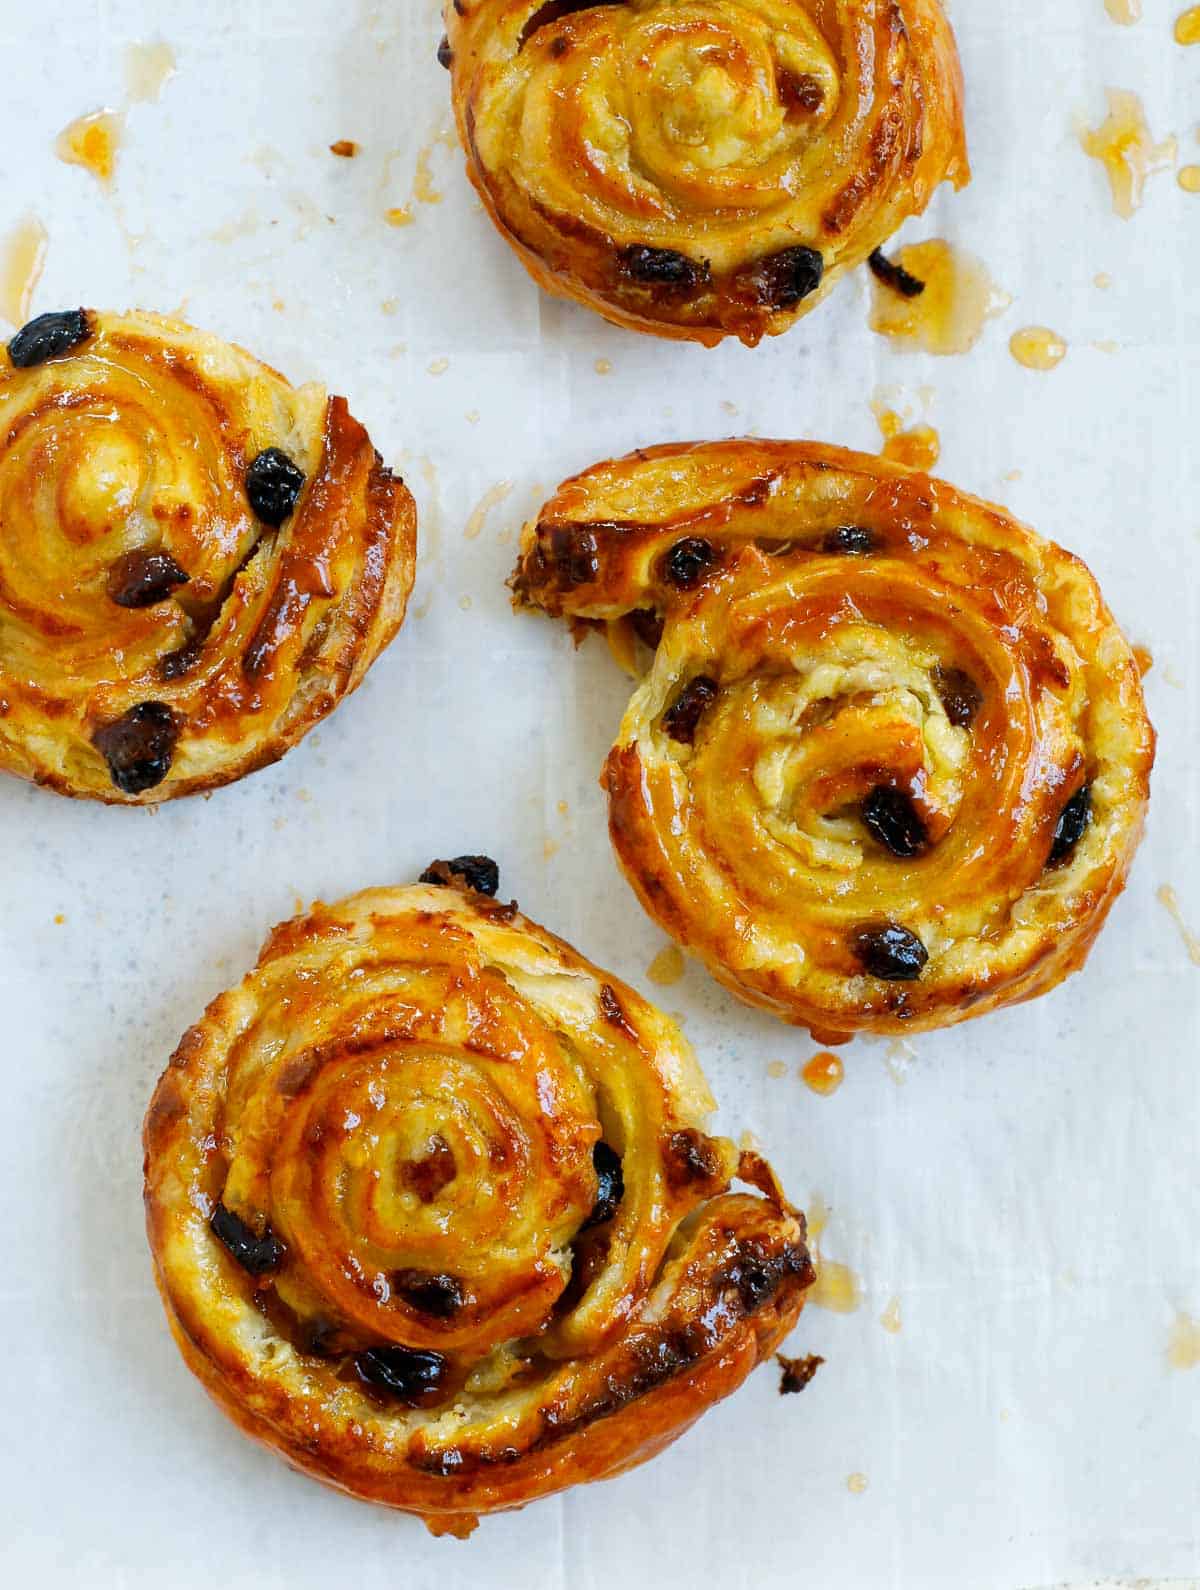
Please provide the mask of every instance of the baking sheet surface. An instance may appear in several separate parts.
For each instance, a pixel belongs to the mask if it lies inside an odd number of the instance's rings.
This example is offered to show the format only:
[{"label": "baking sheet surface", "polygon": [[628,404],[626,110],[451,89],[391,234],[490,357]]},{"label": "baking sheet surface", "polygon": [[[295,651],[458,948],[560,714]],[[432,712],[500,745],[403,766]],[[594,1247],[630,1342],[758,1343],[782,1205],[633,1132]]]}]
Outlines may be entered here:
[{"label": "baking sheet surface", "polygon": [[[1155,137],[1178,136],[1180,165],[1200,159],[1200,54],[1171,40],[1179,0],[1146,0],[1140,24],[1116,26],[1101,0],[955,0],[976,180],[904,229],[907,240],[944,236],[973,250],[1013,301],[967,356],[941,359],[899,351],[868,330],[865,272],[790,335],[755,351],[660,345],[540,296],[474,203],[449,134],[447,80],[432,58],[441,27],[431,0],[0,2],[6,71],[0,235],[36,216],[48,235],[33,312],[80,303],[173,311],[243,344],[289,375],[342,391],[420,500],[422,557],[410,620],[357,695],[280,765],[218,795],[145,812],[98,809],[1,781],[0,995],[5,1025],[4,1280],[8,1317],[0,1575],[9,1584],[114,1587],[450,1587],[787,1586],[995,1590],[1200,1579],[1200,1368],[1171,1367],[1200,1312],[1200,971],[1157,892],[1167,884],[1199,932],[1200,319],[1196,305],[1200,203],[1163,170],[1131,222],[1113,216],[1102,169],[1080,151],[1075,123],[1100,121],[1110,85],[1142,94]],[[940,474],[1009,506],[1089,561],[1131,639],[1154,653],[1147,694],[1161,740],[1150,827],[1128,888],[1084,973],[1047,999],[908,1046],[861,1040],[845,1049],[846,1085],[823,1101],[797,1079],[810,1039],[735,1005],[696,968],[658,997],[682,1017],[721,1102],[720,1127],[760,1137],[794,1196],[830,1207],[822,1250],[857,1275],[862,1304],[850,1314],[808,1309],[789,1348],[828,1359],[803,1397],[783,1399],[768,1368],[649,1468],[486,1523],[465,1545],[321,1489],[244,1440],[208,1403],[171,1345],[152,1286],[140,1204],[140,1116],[173,1043],[211,997],[248,968],[268,927],[304,902],[413,876],[435,855],[487,850],[522,907],[649,994],[646,969],[663,944],[611,862],[597,775],[629,691],[604,647],[510,612],[504,587],[520,523],[567,473],[639,444],[749,432],[879,447],[871,403],[880,393],[942,435]],[[52,154],[63,125],[105,105],[125,115],[113,191]],[[157,100],[130,100],[130,45],[166,42],[177,66]],[[1054,327],[1070,351],[1049,375],[1018,367],[1007,339],[1030,323]],[[341,138],[361,143],[354,161],[327,152]]]}]

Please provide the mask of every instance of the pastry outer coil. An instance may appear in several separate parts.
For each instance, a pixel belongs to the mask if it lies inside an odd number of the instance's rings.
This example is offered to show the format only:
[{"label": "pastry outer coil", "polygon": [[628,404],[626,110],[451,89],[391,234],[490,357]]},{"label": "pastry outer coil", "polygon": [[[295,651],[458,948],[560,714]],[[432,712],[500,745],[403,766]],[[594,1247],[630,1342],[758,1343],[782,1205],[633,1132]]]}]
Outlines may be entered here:
[{"label": "pastry outer coil", "polygon": [[963,123],[961,72],[953,33],[938,0],[632,0],[598,5],[554,0],[446,0],[445,13],[454,109],[471,179],[493,220],[541,286],[635,330],[714,345],[730,334],[749,344],[785,331],[890,237],[907,217],[921,213],[945,178],[961,187],[969,178]]},{"label": "pastry outer coil", "polygon": [[607,625],[627,660],[639,653],[645,668],[604,768],[612,839],[620,864],[648,913],[734,993],[833,1043],[862,1030],[893,1033],[945,1026],[1047,991],[1080,966],[1123,885],[1143,828],[1154,748],[1136,660],[1085,565],[995,507],[903,466],[826,445],[748,440],[657,447],[595,467],[566,482],[525,532],[514,586],[517,601],[580,625]]},{"label": "pastry outer coil", "polygon": [[401,480],[387,470],[344,401],[311,384],[298,388],[238,347],[164,316],[86,311],[39,318],[0,359],[0,767],[68,795],[124,804],[146,804],[218,787],[277,759],[356,685],[401,624],[414,573],[416,522],[413,500]]},{"label": "pastry outer coil", "polygon": [[145,1121],[147,1223],[158,1279],[173,1333],[188,1364],[231,1419],[300,1469],[358,1496],[424,1516],[433,1532],[467,1533],[483,1515],[642,1463],[737,1386],[794,1325],[813,1275],[802,1216],[788,1207],[764,1161],[703,1130],[713,1103],[692,1052],[670,1019],[521,914],[463,886],[421,885],[368,891],[277,927],[246,980],[218,998],[183,1039],[158,1086]]}]

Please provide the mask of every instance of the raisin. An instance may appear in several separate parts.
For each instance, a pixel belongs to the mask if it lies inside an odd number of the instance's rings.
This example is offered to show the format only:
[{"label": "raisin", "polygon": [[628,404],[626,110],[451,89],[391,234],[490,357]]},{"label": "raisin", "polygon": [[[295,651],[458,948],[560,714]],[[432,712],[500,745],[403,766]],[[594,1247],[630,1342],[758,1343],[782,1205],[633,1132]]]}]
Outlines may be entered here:
[{"label": "raisin", "polygon": [[983,703],[983,696],[978,686],[968,673],[958,668],[944,668],[938,665],[932,673],[933,682],[949,721],[956,727],[970,727]]},{"label": "raisin", "polygon": [[272,1232],[268,1223],[260,1237],[238,1216],[218,1201],[209,1222],[210,1229],[240,1266],[253,1276],[260,1276],[278,1268],[286,1252],[284,1246]]},{"label": "raisin", "polygon": [[453,61],[453,52],[447,36],[443,35],[437,47],[436,57],[439,65],[448,70],[450,69]]},{"label": "raisin", "polygon": [[252,510],[260,521],[272,527],[278,528],[292,513],[305,482],[305,475],[287,454],[277,447],[269,447],[258,454],[249,465],[245,480],[247,496]]},{"label": "raisin", "polygon": [[449,1319],[461,1308],[466,1300],[462,1285],[456,1277],[442,1273],[432,1273],[414,1269],[396,1271],[392,1277],[392,1288],[414,1310],[438,1319]]},{"label": "raisin", "polygon": [[551,548],[556,568],[563,581],[571,588],[595,581],[600,575],[601,565],[598,553],[598,542],[595,532],[584,526],[557,528],[550,533]]},{"label": "raisin", "polygon": [[688,684],[665,714],[663,718],[663,728],[669,738],[681,744],[692,745],[699,722],[704,713],[717,697],[718,685],[711,677],[699,676]]},{"label": "raisin", "polygon": [[1089,825],[1092,814],[1092,800],[1090,786],[1084,785],[1071,799],[1062,811],[1056,828],[1048,864],[1055,865],[1062,862],[1071,854]]},{"label": "raisin", "polygon": [[168,681],[184,676],[192,670],[198,662],[202,651],[202,640],[193,639],[177,649],[161,657],[155,669],[161,680]]},{"label": "raisin", "polygon": [[495,897],[499,888],[499,865],[487,856],[479,855],[463,855],[447,861],[434,861],[421,875],[419,881],[426,884],[443,885],[460,879],[471,889],[478,893]]},{"label": "raisin", "polygon": [[694,1128],[683,1128],[670,1134],[663,1146],[664,1163],[668,1182],[673,1187],[683,1187],[692,1184],[712,1181],[723,1176],[724,1167],[719,1148],[709,1137]]},{"label": "raisin", "polygon": [[697,262],[674,250],[635,245],[622,250],[619,258],[622,272],[636,282],[677,292],[690,292],[709,281],[709,267],[707,262]]},{"label": "raisin", "polygon": [[882,784],[872,790],[860,805],[862,820],[874,838],[898,858],[909,859],[921,855],[928,846],[928,837],[924,824],[911,799],[902,791]]},{"label": "raisin", "polygon": [[926,284],[906,270],[902,265],[887,258],[881,249],[877,249],[869,256],[868,265],[875,277],[883,284],[907,298],[914,298],[924,293]]},{"label": "raisin", "polygon": [[663,619],[654,609],[642,608],[632,610],[628,616],[630,624],[636,636],[651,650],[655,650],[661,641],[663,630]]},{"label": "raisin", "polygon": [[780,103],[785,107],[785,115],[790,118],[793,112],[813,113],[820,109],[824,101],[824,91],[818,79],[808,73],[794,74],[780,67],[776,73],[777,93]]},{"label": "raisin", "polygon": [[678,588],[688,589],[694,586],[716,559],[716,553],[710,542],[698,537],[687,537],[675,543],[666,555],[664,562],[664,572],[667,579]]},{"label": "raisin", "polygon": [[894,922],[860,929],[855,937],[854,949],[863,967],[871,975],[885,981],[901,982],[918,980],[929,959],[928,952],[919,938],[909,930]]},{"label": "raisin", "polygon": [[800,1393],[807,1387],[825,1361],[823,1357],[815,1355],[793,1358],[788,1358],[781,1354],[776,1354],[776,1358],[781,1368],[780,1393],[784,1395]]},{"label": "raisin", "polygon": [[160,784],[169,774],[178,733],[178,725],[170,708],[161,702],[150,701],[138,704],[114,721],[99,728],[93,736],[93,743],[107,761],[114,786],[125,794],[137,794]]},{"label": "raisin", "polygon": [[868,528],[856,525],[846,525],[838,527],[827,534],[821,542],[821,550],[829,554],[840,555],[867,556],[874,552],[877,546],[875,534]]},{"label": "raisin", "polygon": [[116,605],[127,608],[144,608],[164,600],[176,586],[188,583],[189,577],[169,553],[158,551],[134,550],[117,559],[110,568],[107,581],[107,595]]},{"label": "raisin", "polygon": [[447,1371],[447,1361],[442,1355],[435,1352],[395,1347],[378,1347],[361,1351],[354,1356],[354,1367],[360,1379],[370,1385],[384,1391],[408,1406],[417,1406],[428,1400],[439,1391]]},{"label": "raisin", "polygon": [[593,1226],[608,1222],[615,1215],[624,1195],[623,1171],[621,1158],[607,1143],[600,1141],[593,1146],[593,1164],[597,1178],[597,1193],[593,1209],[581,1229],[585,1230]]},{"label": "raisin", "polygon": [[457,1166],[452,1150],[440,1134],[434,1133],[427,1142],[424,1154],[418,1158],[406,1161],[400,1166],[400,1179],[403,1186],[415,1194],[424,1205],[433,1202],[444,1188],[457,1178]]},{"label": "raisin", "polygon": [[739,280],[746,284],[757,302],[772,310],[791,308],[815,292],[821,284],[824,272],[823,256],[817,251],[805,246],[795,246],[766,257],[739,273]]},{"label": "raisin", "polygon": [[[599,4],[607,3],[606,0],[544,0],[543,4],[532,13],[525,23],[518,38],[518,52],[523,49],[527,42],[538,32],[544,28],[550,26],[574,12],[594,8]],[[461,10],[456,4],[456,9],[462,14]]]},{"label": "raisin", "polygon": [[70,351],[91,336],[92,329],[87,310],[80,309],[46,313],[35,318],[18,331],[8,344],[8,351],[12,364],[19,368],[29,368]]}]

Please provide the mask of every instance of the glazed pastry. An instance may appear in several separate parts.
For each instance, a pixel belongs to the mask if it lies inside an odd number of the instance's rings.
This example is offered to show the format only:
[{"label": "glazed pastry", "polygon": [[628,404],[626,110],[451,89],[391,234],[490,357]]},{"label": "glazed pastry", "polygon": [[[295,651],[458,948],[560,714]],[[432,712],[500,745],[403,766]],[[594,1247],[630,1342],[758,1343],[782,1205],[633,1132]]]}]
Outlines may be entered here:
[{"label": "glazed pastry", "polygon": [[215,788],[277,759],[356,686],[401,623],[415,572],[415,509],[404,483],[388,471],[343,400],[311,384],[298,389],[241,349],[175,320],[140,313],[117,315],[83,309],[41,316],[12,338],[0,371],[0,767],[68,795],[136,806]]},{"label": "glazed pastry", "polygon": [[1084,564],[994,507],[900,465],[818,444],[747,440],[658,447],[591,469],[564,484],[525,533],[514,583],[517,602],[581,624],[607,625],[622,655],[647,661],[603,773],[616,855],[647,911],[733,992],[832,1043],[863,1030],[892,1033],[942,1027],[1048,991],[1081,965],[1124,881],[1142,831],[1154,746],[1136,662]]},{"label": "glazed pastry", "polygon": [[496,867],[482,856],[432,866],[421,886],[372,890],[277,927],[250,976],[216,1000],[180,1044],[154,1095],[145,1123],[147,1225],[169,1323],[187,1363],[231,1418],[298,1468],[358,1496],[423,1516],[434,1533],[467,1534],[482,1513],[514,1508],[577,1483],[618,1473],[656,1454],[767,1357],[795,1322],[813,1275],[802,1216],[788,1207],[766,1163],[703,1129],[713,1103],[689,1046],[668,1018],[541,928],[494,898]]},{"label": "glazed pastry", "polygon": [[937,0],[516,0],[447,0],[442,60],[451,70],[453,103],[470,177],[490,215],[540,285],[635,330],[714,345],[730,334],[749,344],[785,331],[890,237],[907,217],[921,213],[944,178],[960,187],[970,180],[962,118],[962,79],[953,32]]}]

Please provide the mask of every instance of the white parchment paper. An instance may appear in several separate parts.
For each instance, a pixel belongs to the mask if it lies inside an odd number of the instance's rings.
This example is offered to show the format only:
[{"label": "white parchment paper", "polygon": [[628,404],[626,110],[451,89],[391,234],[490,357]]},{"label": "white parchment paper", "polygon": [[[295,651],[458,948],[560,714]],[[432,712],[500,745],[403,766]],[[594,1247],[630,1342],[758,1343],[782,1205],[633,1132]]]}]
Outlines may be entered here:
[{"label": "white parchment paper", "polygon": [[[1160,173],[1132,222],[1113,216],[1103,172],[1079,150],[1074,120],[1100,121],[1106,85],[1141,93],[1156,137],[1178,134],[1181,162],[1200,158],[1200,54],[1171,40],[1178,0],[1146,0],[1140,24],[1118,28],[1100,0],[955,0],[976,180],[903,234],[957,239],[982,257],[1014,302],[968,356],[940,360],[898,351],[868,331],[866,280],[851,281],[794,333],[754,352],[657,344],[540,296],[478,209],[450,144],[447,81],[432,59],[441,28],[433,0],[37,0],[1,0],[0,233],[34,213],[49,232],[35,312],[79,303],[175,311],[250,348],[289,375],[342,391],[420,499],[422,558],[411,618],[358,694],[279,766],[217,795],[146,812],[99,809],[0,780],[0,1007],[4,1014],[3,1285],[5,1316],[0,1578],[14,1586],[451,1590],[464,1585],[595,1590],[631,1585],[1009,1590],[1139,1579],[1193,1585],[1200,1574],[1200,1371],[1170,1367],[1171,1336],[1200,1315],[1200,972],[1156,892],[1169,884],[1198,931],[1200,200]],[[611,862],[597,775],[629,690],[602,645],[510,613],[504,587],[520,523],[567,473],[638,444],[748,432],[879,446],[869,402],[881,384],[942,433],[942,474],[1013,509],[1088,560],[1132,639],[1154,652],[1147,693],[1162,740],[1149,833],[1128,888],[1085,971],[1048,999],[900,1049],[862,1040],[845,1049],[846,1085],[822,1101],[796,1078],[809,1038],[737,1006],[695,968],[659,998],[682,1015],[722,1104],[720,1126],[760,1137],[795,1197],[832,1209],[822,1248],[860,1278],[856,1312],[806,1311],[791,1347],[828,1360],[803,1397],[781,1399],[767,1369],[651,1467],[484,1524],[470,1542],[432,1541],[418,1522],[331,1494],[245,1441],[209,1404],[171,1345],[152,1286],[142,1227],[139,1124],[152,1085],[180,1032],[250,964],[267,929],[303,901],[412,877],[433,855],[485,849],[524,908],[639,987],[662,941]],[[126,115],[113,192],[52,155],[65,123],[104,104]],[[128,103],[127,46],[163,39],[178,65],[157,103]],[[1007,350],[1012,331],[1041,322],[1063,335],[1070,353],[1050,375],[1020,369]],[[354,161],[327,152],[342,137],[362,144]],[[384,212],[411,204],[413,224],[390,227]],[[880,1324],[896,1298],[901,1330]]]}]

